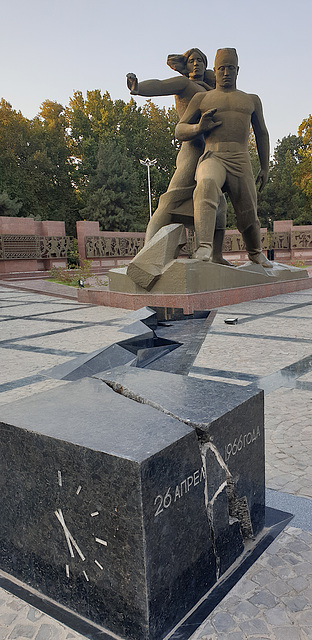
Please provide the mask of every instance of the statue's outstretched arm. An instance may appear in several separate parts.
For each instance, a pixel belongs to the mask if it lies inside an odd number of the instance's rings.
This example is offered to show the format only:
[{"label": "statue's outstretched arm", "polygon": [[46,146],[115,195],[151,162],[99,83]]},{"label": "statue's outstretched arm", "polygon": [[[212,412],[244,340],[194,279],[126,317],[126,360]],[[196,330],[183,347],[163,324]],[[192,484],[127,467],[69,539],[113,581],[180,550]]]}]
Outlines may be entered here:
[{"label": "statue's outstretched arm", "polygon": [[192,99],[188,107],[180,121],[176,127],[175,134],[178,140],[183,141],[188,141],[193,139],[200,135],[205,134],[207,135],[209,131],[222,124],[221,122],[212,120],[217,109],[212,109],[202,114],[200,106],[204,96],[202,93],[197,93]]},{"label": "statue's outstretched arm", "polygon": [[186,76],[179,76],[163,80],[153,79],[140,82],[134,73],[127,73],[127,85],[132,95],[139,95],[147,97],[171,95],[178,94],[184,91],[190,82]]},{"label": "statue's outstretched arm", "polygon": [[258,96],[254,95],[255,103],[255,108],[251,118],[251,121],[255,136],[256,142],[260,163],[261,168],[256,179],[256,183],[259,184],[259,190],[261,192],[268,180],[269,168],[269,135],[265,124],[261,102]]}]

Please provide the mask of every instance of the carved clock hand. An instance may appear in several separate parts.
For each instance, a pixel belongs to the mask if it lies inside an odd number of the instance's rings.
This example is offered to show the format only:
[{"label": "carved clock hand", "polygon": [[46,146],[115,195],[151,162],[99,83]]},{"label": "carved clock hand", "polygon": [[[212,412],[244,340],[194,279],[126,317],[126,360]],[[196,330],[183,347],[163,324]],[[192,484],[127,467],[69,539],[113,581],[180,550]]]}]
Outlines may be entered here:
[{"label": "carved clock hand", "polygon": [[61,509],[59,509],[54,512],[64,531],[65,536],[71,557],[74,558],[74,554],[73,547],[75,548],[80,557],[84,562],[85,558],[85,557],[69,530],[65,522],[63,514]]}]

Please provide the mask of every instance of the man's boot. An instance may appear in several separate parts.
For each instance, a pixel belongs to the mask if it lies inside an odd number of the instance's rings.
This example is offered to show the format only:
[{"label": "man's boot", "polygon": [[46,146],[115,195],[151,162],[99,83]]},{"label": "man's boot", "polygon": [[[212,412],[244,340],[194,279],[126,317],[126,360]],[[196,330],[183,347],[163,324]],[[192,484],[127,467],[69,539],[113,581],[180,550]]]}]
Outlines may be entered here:
[{"label": "man's boot", "polygon": [[214,234],[212,254],[210,261],[214,263],[221,264],[227,266],[235,266],[229,262],[224,258],[222,254],[223,244],[225,233],[225,229],[216,228]]},{"label": "man's boot", "polygon": [[241,233],[244,240],[250,261],[256,264],[260,264],[262,266],[266,268],[273,268],[273,263],[268,260],[261,250],[260,225],[259,223],[255,223],[249,227]]}]

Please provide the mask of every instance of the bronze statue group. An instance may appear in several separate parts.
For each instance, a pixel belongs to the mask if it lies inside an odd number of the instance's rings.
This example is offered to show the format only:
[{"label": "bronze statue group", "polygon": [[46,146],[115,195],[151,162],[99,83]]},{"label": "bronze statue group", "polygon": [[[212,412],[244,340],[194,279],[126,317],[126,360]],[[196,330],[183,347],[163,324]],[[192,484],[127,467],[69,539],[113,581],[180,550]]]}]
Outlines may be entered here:
[{"label": "bronze statue group", "polygon": [[195,259],[229,265],[222,255],[222,248],[226,224],[226,201],[224,195],[225,191],[233,205],[237,221],[237,227],[242,234],[250,260],[265,267],[273,266],[261,251],[260,225],[257,213],[257,194],[248,151],[248,141],[251,125],[254,132],[260,163],[260,170],[256,180],[261,190],[267,182],[269,167],[269,137],[263,117],[261,102],[257,95],[244,93],[235,87],[239,69],[237,53],[234,48],[218,49],[215,59],[214,71],[207,69],[207,58],[199,49],[193,48],[180,55],[168,55],[167,64],[181,75],[164,80],[153,79],[139,82],[134,73],[127,74],[127,83],[131,94],[149,97],[155,96],[174,95],[178,115],[180,120],[176,128],[176,136],[182,143],[176,162],[176,170],[170,182],[167,192],[160,197],[158,206],[146,229],[146,244],[163,226],[180,221],[187,226],[194,226],[196,239]]}]

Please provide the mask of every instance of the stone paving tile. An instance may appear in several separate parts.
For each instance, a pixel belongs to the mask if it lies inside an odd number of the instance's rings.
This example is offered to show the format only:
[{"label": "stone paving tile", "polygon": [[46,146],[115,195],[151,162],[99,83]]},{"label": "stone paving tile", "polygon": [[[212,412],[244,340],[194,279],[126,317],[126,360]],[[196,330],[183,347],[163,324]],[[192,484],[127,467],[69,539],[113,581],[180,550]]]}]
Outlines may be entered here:
[{"label": "stone paving tile", "polygon": [[67,381],[62,381],[49,379],[29,385],[26,385],[19,388],[8,391],[4,393],[0,393],[0,406],[9,403],[29,396],[38,393],[45,392],[49,390],[68,383]]},{"label": "stone paving tile", "polygon": [[311,456],[312,430],[312,392],[295,389],[280,388],[265,397],[266,453],[266,483],[269,488],[280,490],[284,492],[307,497],[312,497],[312,479]]},{"label": "stone paving tile", "polygon": [[61,319],[59,320],[53,318],[53,315],[51,319],[46,317],[45,319],[39,318],[33,319],[29,318],[27,322],[22,318],[19,317],[11,320],[11,322],[5,321],[1,321],[1,342],[4,340],[8,340],[14,338],[24,337],[25,335],[35,335],[40,332],[43,331],[47,332],[60,330],[64,328],[64,324]]},{"label": "stone paving tile", "polygon": [[0,640],[22,640],[26,639],[41,640],[85,640],[85,637],[76,632],[11,594],[0,587]]},{"label": "stone paving tile", "polygon": [[63,312],[53,314],[53,318],[61,320],[77,320],[87,322],[100,322],[103,320],[114,320],[123,319],[129,315],[129,310],[124,309],[120,309],[112,307],[102,307],[96,306],[88,307],[87,304],[84,308],[83,306],[76,311],[77,302],[75,305],[75,310],[61,311]]},{"label": "stone paving tile", "polygon": [[[307,348],[306,344],[266,340],[259,337],[255,340],[253,337],[244,338],[242,343],[242,338],[238,335],[218,335],[212,332],[207,337],[194,363],[194,366],[217,368],[226,371],[242,372],[259,376],[264,376],[290,365],[312,352],[312,344]],[[267,351],[267,358],[262,357]]]},{"label": "stone paving tile", "polygon": [[71,330],[65,332],[52,335],[47,335],[37,338],[30,338],[26,337],[24,341],[19,344],[24,344],[27,346],[35,346],[43,348],[48,347],[52,349],[56,349],[73,350],[83,352],[91,352],[102,347],[108,346],[113,343],[130,337],[130,333],[120,332],[116,326],[102,326],[78,327],[74,326]]},{"label": "stone paving tile", "polygon": [[[303,640],[312,638],[312,600],[307,595],[307,586],[312,587],[312,574],[306,575],[300,583],[298,577],[294,578],[294,566],[302,567],[304,572],[306,549],[312,551],[312,535],[293,527],[289,526],[248,571],[192,636],[192,640],[217,640],[235,638],[242,640],[248,640],[252,638],[262,638],[273,640]],[[294,549],[293,554],[297,562],[297,566],[291,563],[287,550]],[[278,553],[278,565],[274,567],[271,560]]]},{"label": "stone paving tile", "polygon": [[27,359],[25,356],[25,352],[21,356],[22,352],[18,350],[2,349],[0,344],[0,358],[4,365],[4,366],[0,368],[0,385],[28,376],[32,376],[40,374],[44,370],[67,361],[69,357],[58,355],[54,355],[49,353],[27,352]]}]

